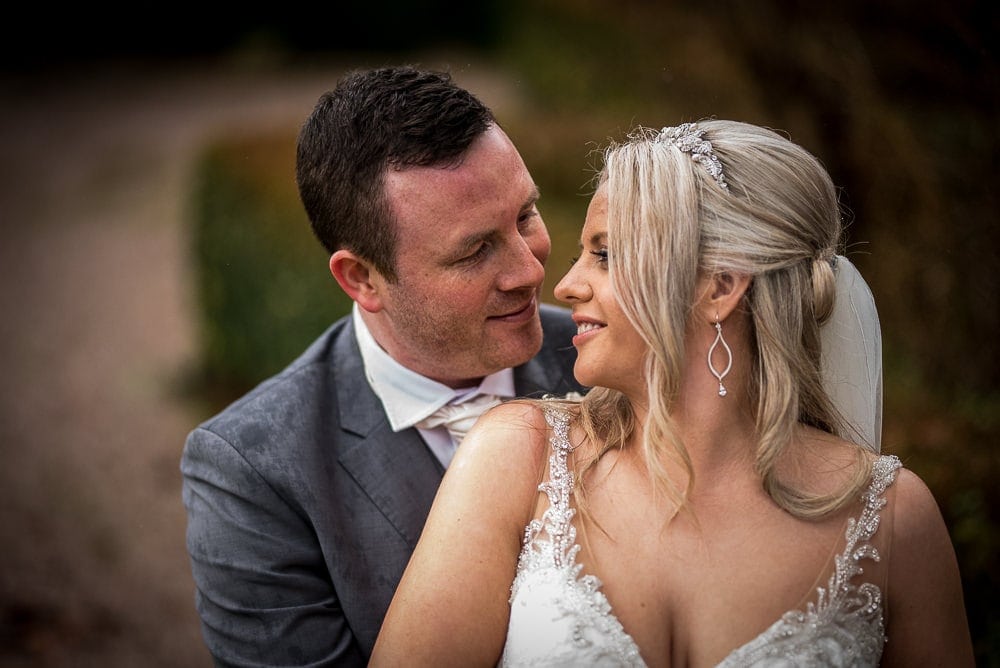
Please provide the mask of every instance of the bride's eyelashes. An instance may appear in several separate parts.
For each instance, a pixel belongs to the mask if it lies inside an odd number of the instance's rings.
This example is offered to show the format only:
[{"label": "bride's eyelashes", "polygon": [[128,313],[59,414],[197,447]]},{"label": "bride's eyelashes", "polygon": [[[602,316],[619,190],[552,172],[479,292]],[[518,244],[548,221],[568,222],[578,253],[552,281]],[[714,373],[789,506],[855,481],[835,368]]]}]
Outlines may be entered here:
[{"label": "bride's eyelashes", "polygon": [[[606,264],[608,261],[608,250],[605,248],[601,248],[603,249],[593,251],[589,251],[589,255],[590,254],[597,257],[599,263]],[[574,265],[580,260],[581,256],[573,256],[569,262],[570,266]]]}]

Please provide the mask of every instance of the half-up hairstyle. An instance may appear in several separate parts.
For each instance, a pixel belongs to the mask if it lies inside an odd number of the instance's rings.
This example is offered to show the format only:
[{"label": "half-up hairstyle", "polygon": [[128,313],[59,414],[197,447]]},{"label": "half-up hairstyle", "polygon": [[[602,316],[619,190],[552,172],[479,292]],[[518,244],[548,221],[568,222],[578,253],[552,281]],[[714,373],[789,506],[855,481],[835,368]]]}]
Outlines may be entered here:
[{"label": "half-up hairstyle", "polygon": [[[842,224],[836,189],[825,169],[808,151],[770,130],[745,123],[709,119],[689,127],[697,131],[703,159],[709,149],[721,165],[724,180],[691,151],[673,141],[678,129],[639,128],[606,150],[600,179],[607,184],[608,210],[609,271],[613,290],[628,318],[649,347],[645,370],[650,404],[642,448],[652,475],[682,507],[694,481],[689,456],[672,423],[671,410],[676,401],[684,355],[684,338],[699,276],[728,272],[749,275],[753,279],[744,299],[750,317],[754,357],[748,393],[755,406],[756,439],[755,466],[768,493],[781,507],[799,517],[821,517],[840,508],[853,499],[870,475],[870,463],[859,446],[856,472],[839,490],[822,496],[800,490],[779,479],[775,467],[780,455],[789,447],[800,422],[846,438],[849,434],[823,387],[820,366],[820,326],[831,313],[835,297],[835,281],[831,262],[841,242]],[[623,444],[635,417],[621,412],[627,404],[612,390],[593,391],[581,402],[583,429],[609,448]],[[687,489],[679,490],[660,462],[677,462],[689,472]]]}]

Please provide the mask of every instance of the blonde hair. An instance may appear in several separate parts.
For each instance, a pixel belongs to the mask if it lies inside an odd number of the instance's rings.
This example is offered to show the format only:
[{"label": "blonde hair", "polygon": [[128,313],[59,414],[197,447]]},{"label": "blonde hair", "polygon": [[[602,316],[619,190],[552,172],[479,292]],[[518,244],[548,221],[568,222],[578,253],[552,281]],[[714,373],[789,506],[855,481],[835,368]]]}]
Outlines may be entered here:
[{"label": "blonde hair", "polygon": [[[825,169],[808,151],[770,130],[741,122],[710,120],[697,123],[722,165],[728,190],[723,189],[704,166],[661,137],[658,130],[640,127],[605,151],[601,176],[608,191],[608,230],[611,285],[625,313],[648,346],[645,373],[650,404],[642,441],[644,459],[655,480],[682,507],[694,481],[689,454],[676,432],[669,412],[676,401],[684,356],[684,336],[699,274],[733,272],[752,276],[744,304],[750,315],[754,356],[749,391],[755,407],[756,441],[755,466],[765,488],[777,504],[798,517],[821,517],[840,508],[853,499],[870,476],[870,462],[859,446],[853,474],[839,489],[827,494],[811,493],[784,482],[776,473],[777,458],[789,447],[800,422],[846,438],[846,428],[821,383],[819,327],[833,310],[835,281],[831,262],[841,241],[842,223],[836,189]],[[581,424],[590,438],[605,445],[595,458],[582,464],[578,480],[608,449],[622,445],[635,428],[630,406],[616,391],[597,388],[581,403]],[[686,489],[680,490],[664,468],[666,460],[680,465],[689,473]]]}]

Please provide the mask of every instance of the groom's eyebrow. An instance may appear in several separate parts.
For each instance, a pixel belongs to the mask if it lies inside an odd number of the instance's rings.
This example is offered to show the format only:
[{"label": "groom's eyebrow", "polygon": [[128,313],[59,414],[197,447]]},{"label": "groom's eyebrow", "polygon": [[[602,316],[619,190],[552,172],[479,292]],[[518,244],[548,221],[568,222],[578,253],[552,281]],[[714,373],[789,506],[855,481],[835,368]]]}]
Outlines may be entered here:
[{"label": "groom's eyebrow", "polygon": [[525,211],[530,209],[536,205],[541,196],[540,190],[537,185],[534,185],[531,192],[524,202],[521,208],[521,211]]}]

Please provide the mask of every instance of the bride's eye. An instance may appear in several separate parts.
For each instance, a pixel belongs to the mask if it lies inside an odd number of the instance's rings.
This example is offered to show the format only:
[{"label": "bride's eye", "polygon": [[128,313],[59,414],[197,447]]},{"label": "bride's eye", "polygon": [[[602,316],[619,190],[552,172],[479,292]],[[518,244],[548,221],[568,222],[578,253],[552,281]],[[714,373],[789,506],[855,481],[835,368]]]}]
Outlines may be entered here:
[{"label": "bride's eye", "polygon": [[590,253],[598,258],[598,264],[607,264],[608,260],[608,252],[607,248],[603,248],[595,251],[590,251]]}]

